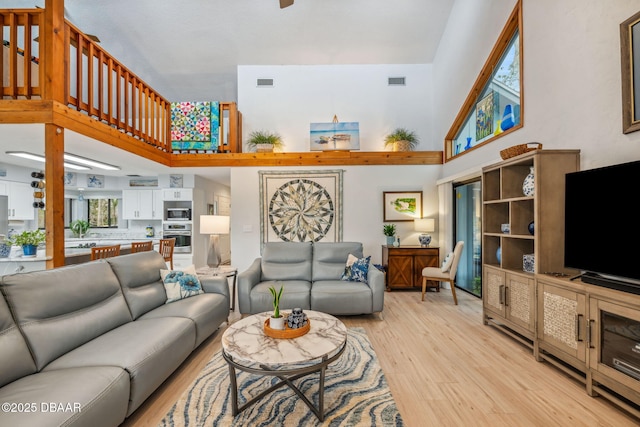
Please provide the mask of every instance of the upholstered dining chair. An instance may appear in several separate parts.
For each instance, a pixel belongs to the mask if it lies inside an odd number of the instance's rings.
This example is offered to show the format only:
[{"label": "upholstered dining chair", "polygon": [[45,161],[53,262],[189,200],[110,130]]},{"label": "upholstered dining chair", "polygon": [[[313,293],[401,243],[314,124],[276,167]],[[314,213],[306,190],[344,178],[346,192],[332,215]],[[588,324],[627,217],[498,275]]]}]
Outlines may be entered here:
[{"label": "upholstered dining chair", "polygon": [[120,254],[120,243],[115,245],[95,247],[91,247],[91,260],[95,260],[117,256]]},{"label": "upholstered dining chair", "polygon": [[142,241],[138,242],[132,242],[131,245],[131,253],[141,252],[145,251],[149,251],[153,250],[153,242],[151,241]]},{"label": "upholstered dining chair", "polygon": [[425,267],[422,272],[422,302],[424,300],[427,284],[429,280],[438,282],[437,290],[438,292],[440,287],[439,282],[449,282],[451,288],[453,299],[456,306],[458,303],[455,288],[455,280],[457,269],[464,245],[464,241],[458,241],[455,246],[453,252],[446,257],[442,267]]},{"label": "upholstered dining chair", "polygon": [[159,253],[163,256],[164,260],[169,263],[171,269],[173,270],[173,256],[176,238],[170,238],[168,239],[160,239],[159,249]]}]

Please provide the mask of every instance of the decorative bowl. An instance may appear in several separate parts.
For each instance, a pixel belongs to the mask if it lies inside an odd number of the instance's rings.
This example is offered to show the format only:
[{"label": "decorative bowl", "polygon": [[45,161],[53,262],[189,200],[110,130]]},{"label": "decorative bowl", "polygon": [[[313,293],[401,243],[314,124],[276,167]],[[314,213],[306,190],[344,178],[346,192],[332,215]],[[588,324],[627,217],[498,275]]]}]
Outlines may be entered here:
[{"label": "decorative bowl", "polygon": [[504,223],[506,224],[501,224],[501,231],[504,233],[510,233],[510,224],[508,223]]},{"label": "decorative bowl", "polygon": [[274,338],[278,338],[287,339],[296,338],[305,335],[310,329],[310,320],[307,320],[307,324],[300,328],[295,329],[288,327],[285,322],[285,329],[283,330],[272,329],[270,326],[270,320],[271,319],[267,318],[264,323],[264,333],[268,336]]}]

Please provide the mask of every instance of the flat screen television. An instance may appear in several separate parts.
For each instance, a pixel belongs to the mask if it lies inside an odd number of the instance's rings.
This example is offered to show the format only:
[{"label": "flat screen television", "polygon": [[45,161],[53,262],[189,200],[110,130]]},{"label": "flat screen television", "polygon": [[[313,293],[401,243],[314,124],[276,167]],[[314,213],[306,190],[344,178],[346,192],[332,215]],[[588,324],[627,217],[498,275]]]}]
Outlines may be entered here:
[{"label": "flat screen television", "polygon": [[604,286],[640,295],[640,210],[637,205],[640,201],[640,161],[615,165],[566,174],[565,203],[565,267],[580,270],[582,282]]}]

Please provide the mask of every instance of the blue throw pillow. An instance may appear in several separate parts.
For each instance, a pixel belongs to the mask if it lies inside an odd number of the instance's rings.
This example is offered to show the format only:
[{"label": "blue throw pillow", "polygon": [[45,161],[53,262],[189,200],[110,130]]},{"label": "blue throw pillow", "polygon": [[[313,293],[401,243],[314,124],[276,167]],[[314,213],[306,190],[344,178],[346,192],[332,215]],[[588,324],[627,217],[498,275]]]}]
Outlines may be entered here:
[{"label": "blue throw pillow", "polygon": [[359,259],[351,254],[349,254],[346,265],[345,270],[340,280],[347,281],[353,281],[367,283],[368,269],[371,256]]},{"label": "blue throw pillow", "polygon": [[161,270],[161,275],[167,296],[166,304],[174,301],[200,294],[204,292],[197,276],[194,266],[189,266],[184,271],[176,270],[171,271],[167,270]]}]

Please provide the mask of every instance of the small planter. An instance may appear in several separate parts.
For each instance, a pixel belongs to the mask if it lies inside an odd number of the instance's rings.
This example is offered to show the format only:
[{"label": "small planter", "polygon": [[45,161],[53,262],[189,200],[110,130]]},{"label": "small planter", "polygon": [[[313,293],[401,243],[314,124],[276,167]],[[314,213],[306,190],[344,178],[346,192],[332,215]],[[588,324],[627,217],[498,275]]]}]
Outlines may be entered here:
[{"label": "small planter", "polygon": [[271,317],[269,320],[269,326],[271,329],[280,330],[284,330],[285,328],[285,318],[286,317],[282,316],[277,318]]},{"label": "small planter", "polygon": [[412,151],[412,145],[409,141],[403,140],[394,142],[393,151],[397,152],[401,152]]},{"label": "small planter", "polygon": [[257,144],[255,145],[256,149],[256,152],[263,153],[270,153],[274,151],[274,145],[272,144]]},{"label": "small planter", "polygon": [[23,256],[27,257],[28,256],[36,256],[37,252],[37,245],[23,245],[22,248],[23,252]]}]

